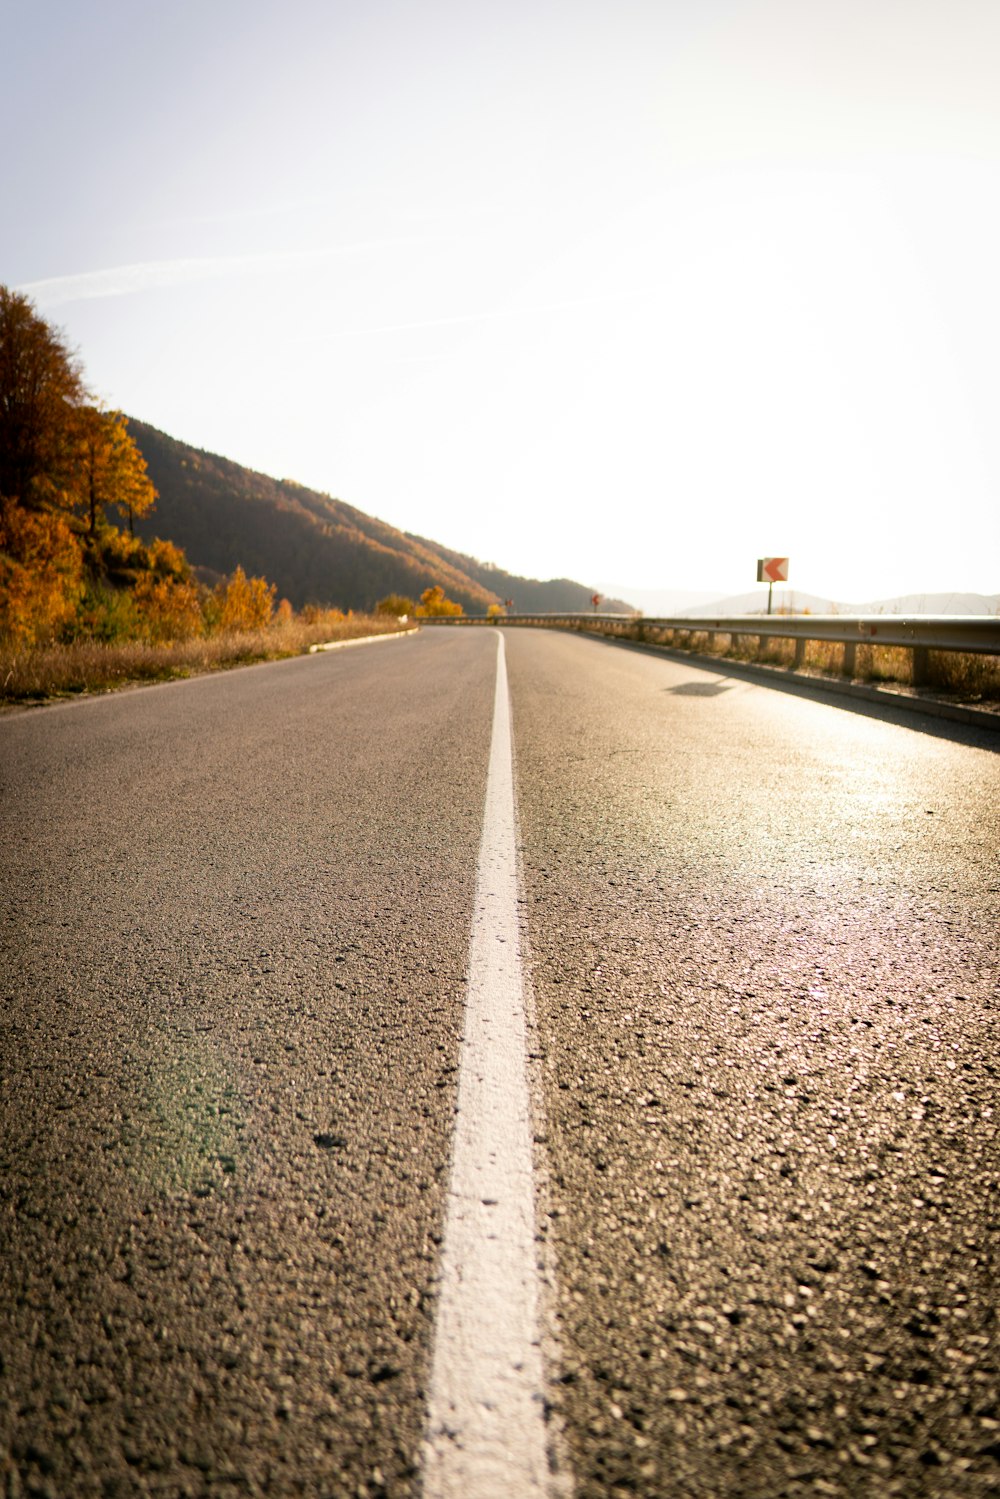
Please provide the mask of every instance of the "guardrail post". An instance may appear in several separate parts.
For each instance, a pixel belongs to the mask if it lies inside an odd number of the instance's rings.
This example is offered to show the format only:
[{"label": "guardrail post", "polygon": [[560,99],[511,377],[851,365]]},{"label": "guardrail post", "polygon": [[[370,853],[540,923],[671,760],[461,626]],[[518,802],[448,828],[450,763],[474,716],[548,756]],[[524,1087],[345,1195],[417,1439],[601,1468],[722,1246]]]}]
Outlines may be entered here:
[{"label": "guardrail post", "polygon": [[914,686],[926,685],[929,679],[929,648],[922,646],[914,646],[912,653],[912,664],[911,681]]},{"label": "guardrail post", "polygon": [[794,654],[793,669],[797,670],[803,666],[805,659],[807,640],[803,637],[798,637],[795,641],[795,649]]},{"label": "guardrail post", "polygon": [[856,670],[857,642],[854,641],[844,642],[842,669],[844,675],[853,678]]}]

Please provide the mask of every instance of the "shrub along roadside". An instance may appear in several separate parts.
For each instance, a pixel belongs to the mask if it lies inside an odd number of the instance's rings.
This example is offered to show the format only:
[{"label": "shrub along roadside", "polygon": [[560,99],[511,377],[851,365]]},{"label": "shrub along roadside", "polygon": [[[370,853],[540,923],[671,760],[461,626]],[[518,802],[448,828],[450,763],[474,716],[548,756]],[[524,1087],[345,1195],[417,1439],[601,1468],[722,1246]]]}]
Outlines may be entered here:
[{"label": "shrub along roadside", "polygon": [[308,652],[310,645],[400,632],[399,621],[386,615],[343,614],[336,610],[308,610],[299,616],[280,610],[270,624],[256,629],[222,629],[211,635],[158,643],[138,640],[103,641],[92,638],[20,649],[10,642],[0,644],[0,703],[26,705],[84,693],[104,692],[144,682],[165,681],[261,661],[282,659]]}]

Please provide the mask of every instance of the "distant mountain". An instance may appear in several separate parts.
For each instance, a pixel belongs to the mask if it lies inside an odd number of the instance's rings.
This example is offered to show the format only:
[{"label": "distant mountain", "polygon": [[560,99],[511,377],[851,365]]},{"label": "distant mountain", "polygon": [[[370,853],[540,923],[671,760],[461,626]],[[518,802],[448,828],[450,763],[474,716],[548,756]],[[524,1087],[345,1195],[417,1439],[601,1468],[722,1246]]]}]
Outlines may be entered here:
[{"label": "distant mountain", "polygon": [[469,613],[484,613],[489,605],[510,597],[520,609],[549,610],[587,608],[592,589],[563,579],[547,584],[505,573],[419,537],[409,535],[334,498],[287,480],[275,480],[220,456],[191,447],[131,417],[128,429],[145,459],[159,497],[153,512],[135,523],[143,539],[161,536],[182,547],[192,564],[205,573],[225,575],[241,565],[248,574],[266,576],[297,609],[309,603],[367,610],[388,593],[399,593],[417,600],[426,588],[438,584]]},{"label": "distant mountain", "polygon": [[945,593],[932,593],[911,594],[850,607],[842,606],[839,612],[848,612],[860,614],[915,614],[981,616],[1000,615],[1000,594],[988,595],[964,592]]},{"label": "distant mountain", "polygon": [[[767,612],[768,589],[757,589],[740,595],[718,599],[711,603],[697,605],[679,611],[679,616],[692,618],[723,617]],[[826,598],[786,588],[775,588],[773,598],[773,612],[823,614],[848,612],[846,607]]]},{"label": "distant mountain", "polygon": [[[525,613],[546,612],[583,612],[591,609],[595,588],[566,579],[535,580],[508,573],[493,564],[445,548],[417,536],[410,535],[410,539],[421,546],[432,548],[455,567],[504,600],[512,599],[515,612]],[[601,592],[600,611],[614,613],[634,613],[634,606],[619,599],[606,597]]]},{"label": "distant mountain", "polygon": [[[773,612],[846,615],[890,614],[895,615],[1000,615],[1000,595],[987,596],[970,593],[911,594],[860,604],[845,603],[787,588],[774,588]],[[678,611],[678,617],[721,617],[767,612],[767,592],[764,588],[743,594],[719,599],[710,604],[701,604]]]}]

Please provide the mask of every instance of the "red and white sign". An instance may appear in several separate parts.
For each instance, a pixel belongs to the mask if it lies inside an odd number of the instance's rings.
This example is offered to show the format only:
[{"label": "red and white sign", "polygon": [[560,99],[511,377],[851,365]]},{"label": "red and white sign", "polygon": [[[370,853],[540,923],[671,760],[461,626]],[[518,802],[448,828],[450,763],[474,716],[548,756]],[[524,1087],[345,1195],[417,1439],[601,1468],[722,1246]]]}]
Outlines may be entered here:
[{"label": "red and white sign", "polygon": [[789,574],[789,559],[785,557],[761,558],[758,564],[758,581],[772,583],[787,582]]}]

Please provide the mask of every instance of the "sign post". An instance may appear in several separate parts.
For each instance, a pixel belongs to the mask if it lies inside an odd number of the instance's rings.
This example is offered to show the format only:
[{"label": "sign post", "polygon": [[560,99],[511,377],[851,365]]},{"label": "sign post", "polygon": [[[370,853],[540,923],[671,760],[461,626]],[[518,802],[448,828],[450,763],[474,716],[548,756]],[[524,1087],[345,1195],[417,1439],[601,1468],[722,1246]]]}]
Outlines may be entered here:
[{"label": "sign post", "polygon": [[789,573],[789,559],[784,557],[759,558],[757,566],[757,582],[768,582],[769,587],[767,612],[769,616],[772,612],[772,600],[773,586],[775,582],[787,582]]}]

